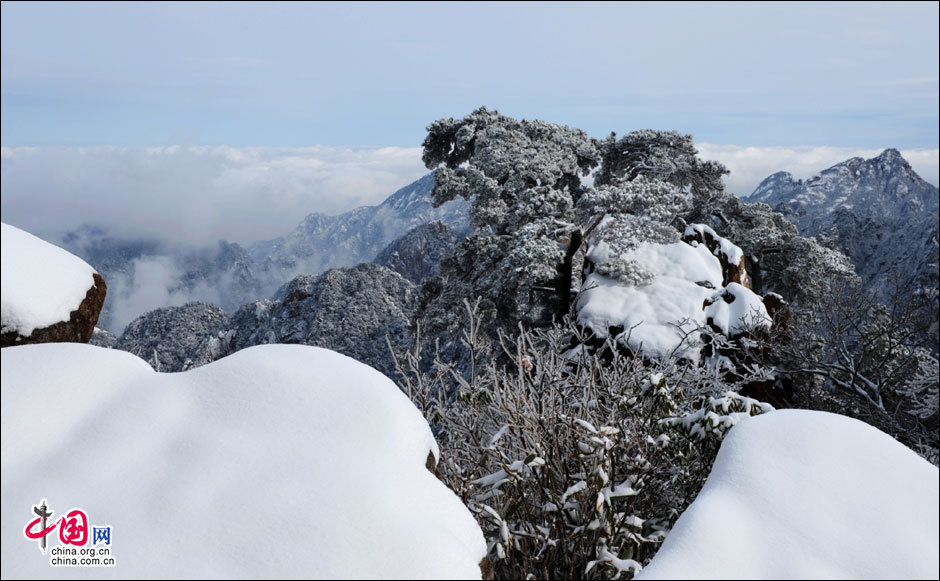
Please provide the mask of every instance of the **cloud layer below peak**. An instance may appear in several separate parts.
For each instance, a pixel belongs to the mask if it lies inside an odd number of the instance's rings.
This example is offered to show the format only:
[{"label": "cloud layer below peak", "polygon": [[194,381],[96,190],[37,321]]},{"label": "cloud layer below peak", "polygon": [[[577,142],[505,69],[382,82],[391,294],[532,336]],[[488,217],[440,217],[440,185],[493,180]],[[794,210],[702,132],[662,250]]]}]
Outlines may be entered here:
[{"label": "cloud layer below peak", "polygon": [[[386,147],[268,147],[176,146],[157,148],[133,147],[2,147],[2,220],[39,235],[53,238],[85,224],[101,226],[114,235],[136,238],[148,237],[201,245],[223,239],[244,243],[275,237],[291,231],[308,213],[338,214],[359,206],[378,204],[397,189],[425,174],[420,148]],[[806,178],[850,157],[875,157],[881,149],[807,146],[803,147],[754,147],[698,143],[701,158],[722,161],[732,172],[725,178],[727,189],[739,195],[748,195],[762,179],[777,171],[788,171],[798,178]],[[902,153],[924,180],[938,184],[940,149],[902,149]]]}]

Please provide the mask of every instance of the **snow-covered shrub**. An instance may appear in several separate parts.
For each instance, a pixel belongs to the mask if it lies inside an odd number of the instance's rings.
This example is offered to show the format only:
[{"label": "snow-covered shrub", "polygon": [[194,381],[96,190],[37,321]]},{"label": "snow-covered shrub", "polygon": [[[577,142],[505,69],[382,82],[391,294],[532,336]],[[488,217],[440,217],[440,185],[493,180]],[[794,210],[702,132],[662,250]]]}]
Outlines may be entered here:
[{"label": "snow-covered shrub", "polygon": [[[636,573],[648,562],[680,513],[693,500],[709,470],[725,428],[747,415],[768,410],[769,406],[729,393],[755,377],[750,375],[738,384],[727,384],[724,371],[716,365],[692,365],[672,359],[652,361],[626,356],[611,346],[609,360],[569,345],[584,343],[571,325],[519,332],[515,338],[500,334],[504,366],[491,359],[477,359],[464,371],[437,358],[430,371],[422,372],[420,339],[413,350],[398,355],[401,386],[428,418],[442,447],[438,474],[464,501],[476,515],[486,537],[497,578],[608,578]],[[462,340],[472,354],[481,344],[479,311],[466,304],[469,323]]]}]

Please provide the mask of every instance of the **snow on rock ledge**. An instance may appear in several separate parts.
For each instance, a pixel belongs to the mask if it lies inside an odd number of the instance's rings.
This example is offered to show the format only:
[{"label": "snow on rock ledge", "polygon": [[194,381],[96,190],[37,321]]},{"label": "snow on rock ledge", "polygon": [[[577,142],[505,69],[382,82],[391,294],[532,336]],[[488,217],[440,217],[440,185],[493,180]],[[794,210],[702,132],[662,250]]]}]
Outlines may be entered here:
[{"label": "snow on rock ledge", "polygon": [[709,226],[702,224],[692,224],[687,226],[683,234],[684,241],[694,246],[702,244],[720,260],[724,284],[736,283],[746,288],[750,289],[750,281],[746,270],[744,253],[740,248],[727,239],[720,236]]},{"label": "snow on rock ledge", "polygon": [[22,344],[48,342],[88,342],[92,336],[107,290],[103,279],[84,261],[64,250],[3,222],[0,226],[0,264],[0,318],[2,322],[0,346],[5,347]]},{"label": "snow on rock ledge", "polygon": [[638,579],[771,579],[814,578],[895,579],[936,579],[940,561],[940,471],[886,434],[862,422],[839,415],[803,410],[782,410],[748,419],[732,428],[721,447],[707,482],[693,504],[684,512],[652,561]]},{"label": "snow on rock ledge", "polygon": [[[2,577],[149,578],[479,578],[486,543],[475,520],[459,499],[425,468],[426,458],[438,449],[425,419],[391,381],[377,371],[338,353],[308,346],[276,345],[251,347],[206,366],[183,373],[159,374],[132,354],[85,345],[43,344],[2,350]],[[58,516],[78,506],[88,514],[90,526],[111,525],[115,567],[54,568],[23,532],[42,498]],[[50,549],[61,545],[57,533],[49,536]]]}]

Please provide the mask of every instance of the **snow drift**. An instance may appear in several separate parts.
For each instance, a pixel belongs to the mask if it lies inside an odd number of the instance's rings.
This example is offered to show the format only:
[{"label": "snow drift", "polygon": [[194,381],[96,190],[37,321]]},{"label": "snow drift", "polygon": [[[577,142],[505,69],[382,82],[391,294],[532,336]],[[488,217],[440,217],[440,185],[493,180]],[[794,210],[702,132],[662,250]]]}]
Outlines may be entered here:
[{"label": "snow drift", "polygon": [[637,577],[641,579],[761,579],[816,578],[872,579],[917,578],[936,579],[940,563],[940,471],[889,436],[860,421],[830,413],[800,410],[782,410],[748,419],[734,427],[722,444],[711,473],[698,497],[681,516],[654,559]]},{"label": "snow drift", "polygon": [[[43,344],[2,349],[2,577],[242,578],[479,578],[485,543],[478,525],[459,499],[424,467],[429,454],[438,452],[427,422],[392,382],[377,371],[335,352],[306,346],[278,345],[253,347],[206,366],[180,374],[157,374],[143,361],[127,353],[80,344]],[[86,511],[90,526],[111,525],[114,567],[54,567],[23,532],[40,500],[47,499],[55,519],[76,507]],[[57,533],[49,534],[50,551],[61,544]]]}]

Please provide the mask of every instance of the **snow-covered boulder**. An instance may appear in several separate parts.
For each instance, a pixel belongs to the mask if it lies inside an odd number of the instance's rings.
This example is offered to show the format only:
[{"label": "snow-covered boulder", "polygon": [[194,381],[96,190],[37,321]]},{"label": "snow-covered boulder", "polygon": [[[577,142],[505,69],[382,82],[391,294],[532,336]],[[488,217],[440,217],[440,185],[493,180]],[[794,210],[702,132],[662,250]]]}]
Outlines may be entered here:
[{"label": "snow-covered boulder", "polygon": [[[2,350],[2,578],[478,578],[486,547],[480,528],[460,500],[425,468],[426,458],[438,450],[428,424],[409,400],[382,374],[345,356],[324,349],[293,345],[256,346],[200,368],[177,374],[155,373],[144,361],[128,353],[86,345],[44,344]],[[114,567],[53,567],[54,551],[63,546],[57,528],[48,538],[47,554],[23,534],[43,499],[54,513],[50,524],[75,507],[87,513],[91,548],[91,528],[111,526],[109,550]]]},{"label": "snow-covered boulder", "polygon": [[637,577],[641,579],[781,579],[801,578],[864,579],[937,579],[940,560],[940,471],[886,434],[862,422],[834,414],[801,410],[781,410],[744,420],[730,430],[721,447],[710,474],[700,494],[678,520],[654,559]]},{"label": "snow-covered boulder", "polygon": [[[634,350],[642,349],[647,354],[664,358],[673,354],[697,358],[697,346],[684,338],[705,324],[703,304],[722,283],[719,261],[703,246],[697,248],[683,242],[668,244],[643,243],[626,253],[624,259],[637,265],[637,269],[649,274],[650,280],[632,284],[595,272],[588,274],[583,285],[577,302],[578,322],[600,337],[606,337],[612,328],[619,331],[616,339]],[[602,264],[607,261],[605,245],[601,242],[590,247],[587,256],[588,261]]]},{"label": "snow-covered boulder", "polygon": [[0,335],[0,346],[5,347],[22,344],[52,342],[88,342],[91,338],[103,304],[107,289],[104,281],[96,271],[81,259],[18,228],[2,223],[0,227],[0,288],[0,317],[2,324]]},{"label": "snow-covered boulder", "polygon": [[738,337],[749,331],[757,329],[769,329],[772,324],[772,320],[762,299],[748,288],[732,281],[724,288],[717,291],[705,303],[705,316],[707,321],[711,326],[730,338]]}]

